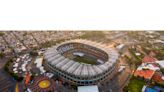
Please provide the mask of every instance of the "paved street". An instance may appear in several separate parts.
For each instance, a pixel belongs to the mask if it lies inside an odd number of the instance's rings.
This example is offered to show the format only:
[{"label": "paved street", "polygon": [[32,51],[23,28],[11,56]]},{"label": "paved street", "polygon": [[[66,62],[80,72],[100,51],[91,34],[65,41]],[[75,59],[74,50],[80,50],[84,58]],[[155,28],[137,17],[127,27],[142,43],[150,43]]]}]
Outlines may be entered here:
[{"label": "paved street", "polygon": [[0,85],[0,92],[14,92],[16,81],[7,73],[3,70],[0,70],[0,82],[1,80]]},{"label": "paved street", "polygon": [[[129,67],[130,66],[126,66],[125,70],[120,73],[116,73],[118,74],[114,76],[116,77],[112,77],[114,78],[109,81],[103,84],[106,84],[104,85],[103,85],[99,88],[101,88],[100,91],[101,92],[122,92],[122,89],[126,82],[128,78],[131,71]],[[124,63],[125,65],[125,62]]]}]

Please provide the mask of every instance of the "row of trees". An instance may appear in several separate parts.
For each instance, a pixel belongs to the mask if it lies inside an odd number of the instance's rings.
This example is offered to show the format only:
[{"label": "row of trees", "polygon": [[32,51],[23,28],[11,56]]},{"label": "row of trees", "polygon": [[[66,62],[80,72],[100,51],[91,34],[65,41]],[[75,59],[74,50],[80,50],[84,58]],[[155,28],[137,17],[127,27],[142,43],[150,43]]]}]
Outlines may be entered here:
[{"label": "row of trees", "polygon": [[2,59],[5,55],[3,52],[0,52],[0,59]]}]

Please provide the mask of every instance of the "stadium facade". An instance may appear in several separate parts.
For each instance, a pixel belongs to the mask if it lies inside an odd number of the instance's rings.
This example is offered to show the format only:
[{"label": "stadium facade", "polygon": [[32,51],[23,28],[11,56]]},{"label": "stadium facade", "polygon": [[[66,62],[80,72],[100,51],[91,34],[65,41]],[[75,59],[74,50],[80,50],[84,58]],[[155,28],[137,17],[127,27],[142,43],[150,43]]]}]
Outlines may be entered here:
[{"label": "stadium facade", "polygon": [[[108,80],[112,78],[117,72],[118,68],[118,63],[117,63],[119,55],[117,51],[113,48],[110,48],[100,43],[97,43],[92,41],[79,39],[74,39],[76,40],[71,40],[63,42],[47,50],[44,54],[44,64],[45,68],[57,75],[64,81],[77,85],[90,85],[97,84],[104,81],[104,80],[108,79]],[[78,62],[72,59],[75,55],[76,54],[77,54],[80,56],[87,56],[94,57],[96,64],[90,64]]]}]

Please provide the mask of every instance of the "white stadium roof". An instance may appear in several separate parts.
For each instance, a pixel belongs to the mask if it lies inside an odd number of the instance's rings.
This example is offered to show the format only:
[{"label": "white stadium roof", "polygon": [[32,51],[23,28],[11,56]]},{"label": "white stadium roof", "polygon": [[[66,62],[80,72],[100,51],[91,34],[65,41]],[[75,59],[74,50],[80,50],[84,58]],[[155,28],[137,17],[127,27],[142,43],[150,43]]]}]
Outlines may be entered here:
[{"label": "white stadium roof", "polygon": [[[54,46],[45,52],[44,57],[47,62],[53,66],[59,69],[68,72],[66,73],[70,73],[74,75],[81,76],[94,76],[96,75],[104,72],[110,68],[111,68],[114,63],[116,63],[117,59],[119,55],[117,51],[116,50],[111,48],[107,48],[106,46],[99,43],[94,42],[86,40],[76,39],[77,40],[73,40],[67,41],[57,45],[58,46]],[[94,47],[95,47],[107,53],[108,57],[108,61],[105,62],[105,63],[98,65],[93,65],[82,63],[76,62],[73,60],[69,60],[71,59],[66,58],[60,54],[62,51],[61,52],[59,51],[58,53],[57,49],[58,47],[67,43],[76,43],[76,42],[88,45]],[[67,47],[66,45],[66,48],[63,49],[65,50],[69,49],[69,46]],[[69,45],[71,46],[70,48],[73,48],[72,45]]]}]

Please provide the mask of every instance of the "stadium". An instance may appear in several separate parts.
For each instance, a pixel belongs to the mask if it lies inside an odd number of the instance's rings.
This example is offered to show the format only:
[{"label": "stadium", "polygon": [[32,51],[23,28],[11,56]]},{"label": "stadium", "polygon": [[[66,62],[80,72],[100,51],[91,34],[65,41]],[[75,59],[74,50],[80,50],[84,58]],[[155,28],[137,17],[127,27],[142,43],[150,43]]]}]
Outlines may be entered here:
[{"label": "stadium", "polygon": [[52,47],[47,50],[44,54],[44,60],[43,64],[46,69],[52,72],[58,76],[64,81],[68,82],[72,84],[79,85],[91,85],[100,83],[108,79],[108,80],[112,78],[117,72],[118,68],[118,63],[117,63],[119,55],[117,51],[113,48],[110,48],[105,45],[98,43],[92,41],[79,39],[74,39],[76,40],[71,40],[63,42]]}]

